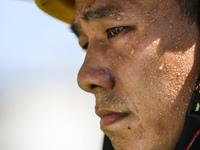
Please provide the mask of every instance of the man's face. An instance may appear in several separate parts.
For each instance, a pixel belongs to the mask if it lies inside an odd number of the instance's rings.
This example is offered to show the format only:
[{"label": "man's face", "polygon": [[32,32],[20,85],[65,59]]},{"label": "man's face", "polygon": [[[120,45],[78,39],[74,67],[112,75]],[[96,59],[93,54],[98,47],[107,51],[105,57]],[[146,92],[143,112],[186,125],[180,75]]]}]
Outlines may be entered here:
[{"label": "man's face", "polygon": [[78,34],[80,45],[87,49],[85,61],[78,75],[78,82],[81,88],[94,94],[96,98],[96,113],[101,119],[101,128],[110,139],[113,145],[116,150],[164,150],[174,149],[180,137],[183,126],[185,114],[192,91],[195,85],[195,78],[197,74],[194,57],[197,37],[196,26],[187,22],[187,19],[182,17],[178,6],[173,0],[128,0],[124,1],[114,0],[76,0],[76,7],[74,24],[73,26]]}]

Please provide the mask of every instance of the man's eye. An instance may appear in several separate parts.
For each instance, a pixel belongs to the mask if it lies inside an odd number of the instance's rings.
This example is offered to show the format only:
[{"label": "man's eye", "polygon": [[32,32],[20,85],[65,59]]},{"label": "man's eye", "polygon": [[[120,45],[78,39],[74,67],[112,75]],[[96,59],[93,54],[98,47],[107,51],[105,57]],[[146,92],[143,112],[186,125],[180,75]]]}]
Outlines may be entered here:
[{"label": "man's eye", "polygon": [[119,33],[125,28],[123,27],[113,27],[115,28],[111,28],[106,30],[108,38],[111,38],[115,36]]}]

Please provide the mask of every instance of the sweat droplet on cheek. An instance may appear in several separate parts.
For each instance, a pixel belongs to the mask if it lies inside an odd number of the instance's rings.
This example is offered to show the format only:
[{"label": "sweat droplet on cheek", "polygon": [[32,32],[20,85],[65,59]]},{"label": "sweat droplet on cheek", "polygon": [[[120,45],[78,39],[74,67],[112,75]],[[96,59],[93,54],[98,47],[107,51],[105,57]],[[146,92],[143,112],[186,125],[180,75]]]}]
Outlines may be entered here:
[{"label": "sweat droplet on cheek", "polygon": [[162,70],[164,67],[164,63],[162,63],[159,68],[159,70]]},{"label": "sweat droplet on cheek", "polygon": [[134,50],[131,50],[131,55],[133,55],[134,54]]}]

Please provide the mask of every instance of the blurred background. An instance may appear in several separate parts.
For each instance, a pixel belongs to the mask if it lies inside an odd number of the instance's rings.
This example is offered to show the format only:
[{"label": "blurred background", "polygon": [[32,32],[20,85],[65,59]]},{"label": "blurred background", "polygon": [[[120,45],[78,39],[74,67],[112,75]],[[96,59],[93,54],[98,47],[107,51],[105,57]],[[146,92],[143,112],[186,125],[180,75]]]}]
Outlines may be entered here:
[{"label": "blurred background", "polygon": [[78,45],[77,38],[71,33],[68,25],[49,16],[39,10],[33,1],[11,0],[0,0],[0,150],[102,150],[103,135],[99,126],[99,119],[95,114],[94,108],[95,104],[95,99],[92,95],[81,90],[76,83],[78,70],[81,66],[84,59],[85,53]]}]

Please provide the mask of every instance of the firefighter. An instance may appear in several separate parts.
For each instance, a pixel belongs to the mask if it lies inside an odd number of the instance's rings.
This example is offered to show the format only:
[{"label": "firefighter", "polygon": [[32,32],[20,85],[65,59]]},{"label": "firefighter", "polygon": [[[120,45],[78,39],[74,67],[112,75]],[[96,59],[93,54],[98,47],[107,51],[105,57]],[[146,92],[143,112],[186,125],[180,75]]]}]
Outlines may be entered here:
[{"label": "firefighter", "polygon": [[[36,4],[45,12],[71,25],[71,29],[78,37],[80,46],[87,51],[85,60],[78,74],[78,84],[82,89],[95,95],[96,101],[95,112],[101,119],[100,125],[102,130],[110,140],[115,150],[196,150],[200,149],[200,119],[199,115],[200,105],[200,84],[198,75],[200,70],[199,63],[200,54],[199,23],[199,0],[124,0],[122,1],[116,0],[35,0]],[[113,148],[108,148],[105,143],[104,149],[108,150]]]}]

